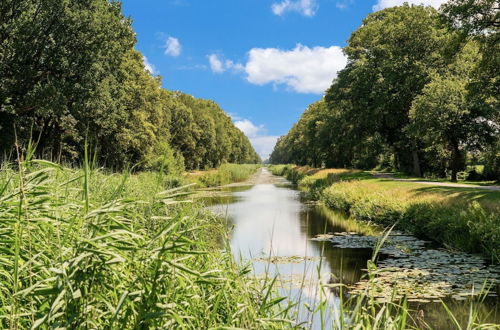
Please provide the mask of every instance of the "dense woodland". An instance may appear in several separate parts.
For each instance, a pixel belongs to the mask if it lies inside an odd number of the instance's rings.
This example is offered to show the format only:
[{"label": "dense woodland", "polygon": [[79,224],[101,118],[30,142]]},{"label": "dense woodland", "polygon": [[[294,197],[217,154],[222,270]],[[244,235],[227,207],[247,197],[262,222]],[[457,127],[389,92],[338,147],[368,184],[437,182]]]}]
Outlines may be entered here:
[{"label": "dense woodland", "polygon": [[234,126],[229,116],[213,101],[198,99],[180,92],[169,91],[161,88],[161,78],[152,76],[144,67],[142,55],[134,49],[136,41],[130,19],[123,17],[119,1],[97,0],[74,1],[60,0],[37,1],[31,0],[1,0],[0,8],[0,157],[11,159],[16,158],[15,143],[25,147],[29,141],[36,142],[38,157],[74,164],[80,163],[86,143],[100,163],[110,168],[119,169],[132,165],[140,169],[153,169],[161,167],[194,169],[217,166],[224,162],[239,163],[253,163],[261,161],[246,136]]},{"label": "dense woodland", "polygon": [[415,175],[440,176],[451,175],[452,180],[456,180],[458,172],[466,169],[467,164],[484,164],[484,171],[480,174],[472,171],[468,178],[500,179],[500,109],[498,99],[500,87],[499,3],[494,0],[471,1],[465,0],[453,0],[442,6],[439,11],[429,7],[407,5],[390,8],[370,14],[350,37],[344,51],[348,58],[348,64],[338,75],[321,100],[309,106],[300,119],[287,134],[279,139],[270,159],[271,163],[293,163],[301,165],[371,169],[376,168],[398,170]]}]

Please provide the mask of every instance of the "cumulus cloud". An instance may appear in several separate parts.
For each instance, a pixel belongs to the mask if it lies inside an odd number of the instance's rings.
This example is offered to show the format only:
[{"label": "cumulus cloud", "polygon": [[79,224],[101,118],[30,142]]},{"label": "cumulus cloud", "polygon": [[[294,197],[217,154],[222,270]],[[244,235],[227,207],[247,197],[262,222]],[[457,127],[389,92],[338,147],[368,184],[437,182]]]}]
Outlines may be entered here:
[{"label": "cumulus cloud", "polygon": [[258,126],[252,123],[250,120],[246,119],[242,119],[238,120],[234,123],[236,127],[240,129],[247,137],[256,137],[259,132],[263,130],[263,125]]},{"label": "cumulus cloud", "polygon": [[171,36],[167,38],[165,45],[165,54],[171,56],[176,57],[180,55],[182,48],[182,47],[178,39]]},{"label": "cumulus cloud", "polygon": [[266,131],[264,125],[256,125],[248,119],[242,119],[240,118],[234,122],[235,126],[241,130],[249,139],[253,147],[263,160],[268,159],[276,143],[278,136],[266,135]]},{"label": "cumulus cloud", "polygon": [[244,70],[244,66],[242,64],[238,63],[234,63],[233,61],[229,60],[225,60],[220,56],[216,54],[211,54],[207,56],[209,61],[209,63],[211,70],[215,73],[222,73],[229,70],[234,72],[238,71],[242,71]]},{"label": "cumulus cloud", "polygon": [[154,65],[149,62],[146,56],[143,56],[143,63],[145,68],[150,74],[155,75],[159,73]]},{"label": "cumulus cloud", "polygon": [[300,13],[305,16],[311,17],[314,16],[318,8],[318,5],[315,0],[282,0],[284,1],[273,3],[271,9],[274,14],[280,16],[284,15],[287,12],[296,12]]},{"label": "cumulus cloud", "polygon": [[270,156],[279,137],[280,136],[274,136],[268,135],[270,136],[262,136],[251,138],[250,139],[250,143],[251,141],[252,145],[261,158],[263,160],[267,160]]},{"label": "cumulus cloud", "polygon": [[344,68],[347,63],[347,59],[343,53],[341,48],[337,46],[326,47],[317,47],[311,48],[298,44],[293,50],[282,50],[275,48],[255,48],[250,50],[248,61],[245,66],[245,71],[247,75],[247,81],[253,84],[260,85],[271,83],[278,85],[282,84],[294,91],[302,93],[322,93],[330,86],[332,81],[336,76],[338,71]]},{"label": "cumulus cloud", "polygon": [[422,5],[420,4],[422,4],[426,6],[431,6],[435,8],[439,8],[439,6],[447,2],[447,0],[378,0],[377,4],[373,6],[373,10],[376,11],[381,10],[385,8],[402,5],[406,2],[410,4]]},{"label": "cumulus cloud", "polygon": [[216,73],[223,73],[225,70],[222,62],[216,54],[210,54],[212,55],[208,55],[208,58],[211,70]]}]

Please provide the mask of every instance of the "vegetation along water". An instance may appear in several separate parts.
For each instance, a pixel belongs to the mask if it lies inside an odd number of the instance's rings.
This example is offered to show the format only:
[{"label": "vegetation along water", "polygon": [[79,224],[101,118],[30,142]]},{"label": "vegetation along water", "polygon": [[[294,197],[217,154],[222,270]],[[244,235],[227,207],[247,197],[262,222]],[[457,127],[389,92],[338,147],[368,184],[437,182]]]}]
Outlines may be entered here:
[{"label": "vegetation along water", "polygon": [[[246,65],[226,58],[216,46],[197,43],[213,52],[202,56],[210,65],[195,64],[196,57],[189,53],[174,66],[179,76],[197,72],[206,88],[199,95],[214,97],[221,104],[177,90],[166,89],[161,77],[139,48],[144,34],[136,34],[120,0],[1,0],[0,5],[0,328],[14,329],[500,329],[500,85],[499,6],[497,0],[388,1],[376,0],[342,48],[308,47],[298,43],[292,52],[277,48],[251,48]],[[283,137],[264,136],[265,129],[227,108],[246,103],[235,96],[224,101],[209,85],[224,73],[258,86],[273,83],[273,94],[322,92]],[[334,2],[315,0],[272,0],[269,15],[295,14],[305,21]],[[219,22],[201,9],[212,2],[168,1],[169,6]],[[161,54],[177,60],[183,49],[178,39],[155,32],[165,43]],[[200,36],[205,25],[177,18],[179,32],[193,25]],[[336,48],[346,64],[334,71],[330,66]],[[361,2],[338,0],[335,7],[348,13],[348,7]],[[261,30],[247,27],[242,23],[223,30]],[[231,83],[223,92],[230,96],[239,85]],[[214,74],[212,82],[201,78],[208,70]],[[246,9],[246,0],[231,3]],[[284,29],[265,32],[271,37]],[[194,38],[185,51],[194,50]],[[153,17],[148,24],[159,30]],[[344,62],[334,59],[335,68]],[[262,4],[252,2],[252,10]],[[320,75],[309,75],[319,68]],[[326,74],[328,86],[321,82]]]}]

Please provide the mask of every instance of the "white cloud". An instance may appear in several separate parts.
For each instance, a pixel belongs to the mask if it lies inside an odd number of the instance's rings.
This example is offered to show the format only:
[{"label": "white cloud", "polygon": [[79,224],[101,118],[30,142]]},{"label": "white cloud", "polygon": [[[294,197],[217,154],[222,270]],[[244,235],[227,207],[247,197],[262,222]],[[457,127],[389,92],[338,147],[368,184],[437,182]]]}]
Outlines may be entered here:
[{"label": "white cloud", "polygon": [[244,70],[244,66],[242,64],[238,63],[234,63],[234,62],[230,60],[226,60],[222,59],[219,55],[215,54],[211,54],[207,56],[209,61],[209,63],[211,70],[215,73],[222,73],[228,70],[234,71],[235,72],[242,71]]},{"label": "white cloud", "polygon": [[258,133],[264,129],[263,125],[257,126],[247,119],[242,119],[238,120],[234,123],[236,127],[240,129],[247,137],[256,137]]},{"label": "white cloud", "polygon": [[299,44],[292,50],[282,50],[275,48],[255,48],[250,50],[248,61],[245,66],[248,81],[253,84],[262,85],[270,83],[277,84],[283,84],[294,91],[302,93],[322,93],[330,86],[338,71],[344,68],[347,63],[347,59],[343,53],[341,48],[337,46],[332,46],[328,48],[322,47],[318,47],[310,48]]},{"label": "white cloud", "polygon": [[216,54],[210,54],[212,55],[208,55],[209,62],[211,70],[216,73],[222,73],[225,71],[224,66],[222,62]]},{"label": "white cloud", "polygon": [[400,6],[404,4],[406,2],[410,4],[411,4],[421,5],[422,4],[426,6],[431,6],[435,8],[439,8],[439,6],[447,2],[447,0],[378,0],[377,4],[373,6],[373,10],[376,11],[381,10],[385,8],[396,6]]},{"label": "white cloud", "polygon": [[256,125],[248,119],[242,119],[240,118],[234,122],[235,126],[241,130],[249,139],[256,152],[260,155],[263,160],[268,159],[276,143],[278,136],[265,135],[266,130],[263,125]]},{"label": "white cloud", "polygon": [[179,70],[207,70],[208,68],[206,65],[202,64],[193,64],[191,65],[185,65],[177,66],[176,69]]},{"label": "white cloud", "polygon": [[180,55],[182,48],[182,47],[178,39],[173,37],[169,36],[166,41],[165,46],[165,54],[171,56],[176,57]]},{"label": "white cloud", "polygon": [[150,72],[150,74],[155,75],[159,73],[154,65],[149,62],[146,56],[143,56],[143,63],[146,70]]},{"label": "white cloud", "polygon": [[288,12],[296,12],[300,13],[305,16],[311,17],[314,16],[318,8],[318,5],[315,0],[284,0],[277,3],[273,3],[271,7],[272,12],[276,15],[280,16]]},{"label": "white cloud", "polygon": [[341,10],[346,9],[355,2],[353,1],[355,0],[341,0],[336,2],[336,7]]},{"label": "white cloud", "polygon": [[260,156],[262,160],[267,160],[272,152],[277,141],[279,137],[280,136],[260,136],[258,137],[250,138],[250,143],[251,141],[252,145],[256,151]]}]

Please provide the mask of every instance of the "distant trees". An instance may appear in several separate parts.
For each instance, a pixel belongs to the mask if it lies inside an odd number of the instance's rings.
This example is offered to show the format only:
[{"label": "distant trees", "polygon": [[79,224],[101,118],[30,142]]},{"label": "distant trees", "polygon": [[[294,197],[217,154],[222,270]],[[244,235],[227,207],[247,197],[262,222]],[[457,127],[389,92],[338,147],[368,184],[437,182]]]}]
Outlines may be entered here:
[{"label": "distant trees", "polygon": [[[466,152],[472,152],[488,158],[491,164],[500,164],[488,151],[498,145],[499,128],[498,85],[498,51],[491,55],[490,50],[498,46],[498,39],[494,41],[497,26],[490,21],[496,17],[490,14],[477,14],[478,10],[490,13],[492,8],[483,6],[487,1],[478,1],[480,9],[457,9],[458,3],[472,3],[458,0],[446,6],[441,14],[429,7],[405,5],[386,9],[369,15],[363,22],[362,26],[352,34],[344,50],[348,58],[348,64],[338,75],[322,100],[306,110],[299,121],[286,136],[281,138],[271,156],[271,162],[306,164],[316,166],[373,168],[377,167],[390,167],[420,176],[424,173],[442,176],[449,169],[454,180],[458,171],[465,168]],[[468,24],[457,23],[456,19],[466,19]],[[474,23],[474,19],[481,19],[490,23]],[[500,174],[489,173],[490,177],[500,178]],[[485,173],[494,172],[487,166]],[[306,155],[315,154],[315,160]]]},{"label": "distant trees", "polygon": [[81,157],[85,140],[95,149],[102,163],[112,168],[122,168],[129,162],[143,168],[153,168],[163,154],[183,160],[187,169],[218,165],[225,161],[258,162],[259,158],[244,135],[232,123],[230,119],[214,102],[196,99],[188,95],[162,90],[160,78],[151,76],[144,68],[142,55],[134,49],[135,37],[129,19],[122,16],[120,2],[103,0],[70,1],[64,0],[35,1],[31,0],[5,0],[0,3],[0,155],[9,156],[17,134],[18,141],[37,140],[39,156],[59,160],[78,161]]}]

